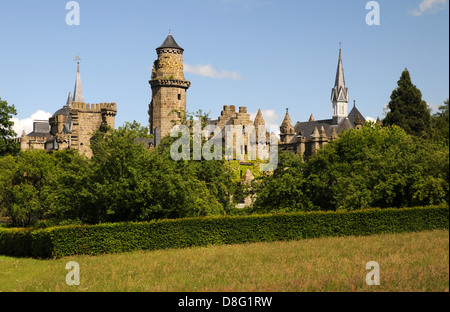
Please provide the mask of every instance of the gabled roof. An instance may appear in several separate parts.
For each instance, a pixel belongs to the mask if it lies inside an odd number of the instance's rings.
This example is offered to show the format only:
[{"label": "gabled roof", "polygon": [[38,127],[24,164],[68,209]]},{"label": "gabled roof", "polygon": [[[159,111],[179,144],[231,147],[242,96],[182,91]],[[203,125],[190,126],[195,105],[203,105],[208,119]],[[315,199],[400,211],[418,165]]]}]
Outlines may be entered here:
[{"label": "gabled roof", "polygon": [[326,119],[328,120],[323,120],[303,122],[297,122],[297,123],[294,128],[296,133],[304,137],[308,140],[310,140],[313,138],[313,134],[317,127],[317,131],[322,131],[322,128],[327,137],[331,135],[333,127],[337,127],[333,123],[333,119]]},{"label": "gabled roof", "polygon": [[348,117],[344,119],[343,119],[340,124],[339,126],[338,133],[349,130],[350,129],[354,129],[354,123],[352,124],[349,119]]},{"label": "gabled roof", "polygon": [[354,125],[355,125],[356,122],[358,115],[363,125],[366,123],[366,120],[360,112],[356,107],[356,105],[355,104],[353,108],[351,111],[348,115],[348,118],[351,124]]}]

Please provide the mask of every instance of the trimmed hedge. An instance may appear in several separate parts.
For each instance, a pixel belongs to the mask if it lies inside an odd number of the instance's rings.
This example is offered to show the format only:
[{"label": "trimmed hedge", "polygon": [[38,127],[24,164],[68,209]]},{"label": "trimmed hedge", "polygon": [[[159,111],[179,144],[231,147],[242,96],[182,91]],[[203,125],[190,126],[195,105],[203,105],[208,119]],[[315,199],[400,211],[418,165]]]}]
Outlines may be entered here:
[{"label": "trimmed hedge", "polygon": [[331,236],[359,236],[386,233],[397,233],[449,228],[449,207],[428,207],[426,208],[380,209],[372,209],[347,212],[316,212],[226,217],[211,217],[157,221],[146,223],[127,223],[105,224],[93,226],[68,226],[34,230],[22,229],[0,229],[0,254],[14,256],[27,256],[39,258],[57,258],[81,254],[94,255],[142,250],[151,250],[197,246],[290,240]]}]

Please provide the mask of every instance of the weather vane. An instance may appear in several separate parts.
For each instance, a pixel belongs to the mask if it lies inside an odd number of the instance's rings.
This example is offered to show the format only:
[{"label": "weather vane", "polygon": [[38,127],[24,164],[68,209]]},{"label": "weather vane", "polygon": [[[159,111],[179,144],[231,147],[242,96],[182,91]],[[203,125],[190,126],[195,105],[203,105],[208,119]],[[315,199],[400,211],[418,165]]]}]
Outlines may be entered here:
[{"label": "weather vane", "polygon": [[75,61],[77,61],[78,65],[80,60],[81,62],[81,57],[80,59],[79,54],[78,52],[74,60]]}]

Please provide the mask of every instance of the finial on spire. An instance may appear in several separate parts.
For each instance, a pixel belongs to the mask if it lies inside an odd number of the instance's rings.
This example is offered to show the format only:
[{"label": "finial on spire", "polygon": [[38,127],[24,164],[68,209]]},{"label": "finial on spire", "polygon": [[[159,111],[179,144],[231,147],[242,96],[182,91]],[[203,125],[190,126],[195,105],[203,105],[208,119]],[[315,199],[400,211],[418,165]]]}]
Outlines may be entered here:
[{"label": "finial on spire", "polygon": [[356,107],[356,100],[353,101],[354,107]]},{"label": "finial on spire", "polygon": [[78,52],[74,60],[75,62],[76,60],[78,65],[80,60],[81,62],[81,57],[80,59],[79,54]]},{"label": "finial on spire", "polygon": [[171,29],[169,29],[169,35],[171,35]]},{"label": "finial on spire", "polygon": [[342,42],[339,42],[339,48],[341,51],[342,43]]}]

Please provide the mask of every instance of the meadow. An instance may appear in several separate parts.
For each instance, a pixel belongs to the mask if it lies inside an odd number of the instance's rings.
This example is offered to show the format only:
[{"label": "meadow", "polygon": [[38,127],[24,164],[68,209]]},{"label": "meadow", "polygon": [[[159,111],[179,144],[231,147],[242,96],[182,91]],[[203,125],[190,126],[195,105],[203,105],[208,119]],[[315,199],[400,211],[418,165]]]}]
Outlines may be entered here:
[{"label": "meadow", "polygon": [[[295,241],[200,247],[175,250],[141,251],[127,253],[96,256],[79,256],[50,260],[41,260],[0,256],[0,291],[5,292],[207,292],[391,292],[449,292],[449,230],[436,230],[422,232],[399,234],[384,234],[361,237],[337,237],[310,239]],[[366,265],[368,261],[377,261],[380,266],[380,286],[367,286],[365,279],[367,274]],[[68,286],[65,281],[67,271],[65,265],[70,261],[77,261],[80,267],[80,286]]]}]

